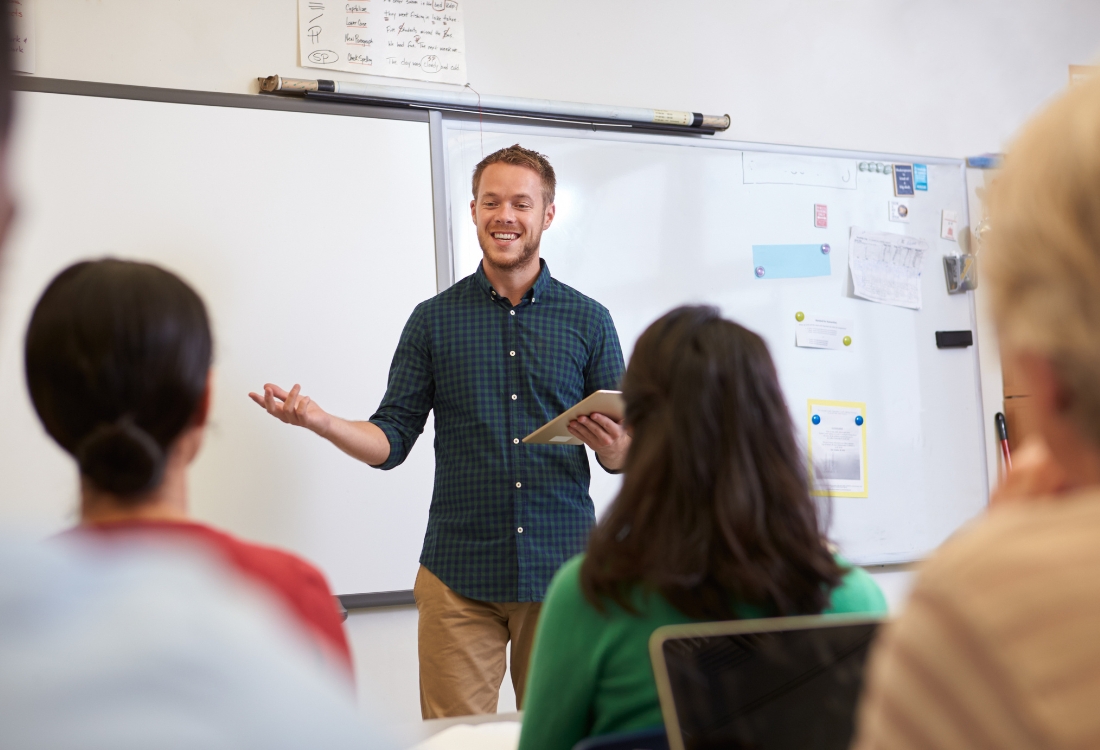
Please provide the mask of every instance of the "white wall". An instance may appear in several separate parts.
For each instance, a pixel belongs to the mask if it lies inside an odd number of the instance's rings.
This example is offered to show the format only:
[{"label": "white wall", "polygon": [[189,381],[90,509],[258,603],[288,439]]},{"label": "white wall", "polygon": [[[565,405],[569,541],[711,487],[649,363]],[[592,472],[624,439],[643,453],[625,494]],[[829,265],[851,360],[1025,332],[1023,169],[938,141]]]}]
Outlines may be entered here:
[{"label": "white wall", "polygon": [[[734,123],[725,137],[752,141],[950,156],[997,150],[1035,107],[1066,84],[1069,64],[1092,61],[1100,49],[1100,4],[1092,0],[717,0],[639,0],[633,3],[560,0],[551,3],[469,0],[464,5],[470,84],[483,93],[730,113]],[[256,76],[338,77],[366,81],[372,77],[297,68],[296,0],[37,0],[37,76],[234,92],[255,92]]]},{"label": "white wall", "polygon": [[[739,140],[949,156],[998,150],[1032,111],[1066,84],[1068,65],[1092,61],[1100,48],[1100,4],[1093,0],[779,0],[765,3],[730,0],[620,3],[567,0],[545,3],[469,0],[465,5],[470,84],[482,93],[729,113],[734,125],[722,136]],[[37,0],[37,76],[229,92],[255,92],[257,76],[337,77],[368,81],[370,77],[297,68],[296,0]],[[418,717],[415,609],[397,608],[351,614],[348,623],[365,700],[385,700],[395,721],[413,721]],[[874,573],[895,609],[911,583],[911,572],[894,569]],[[506,683],[500,709],[515,705]]]}]

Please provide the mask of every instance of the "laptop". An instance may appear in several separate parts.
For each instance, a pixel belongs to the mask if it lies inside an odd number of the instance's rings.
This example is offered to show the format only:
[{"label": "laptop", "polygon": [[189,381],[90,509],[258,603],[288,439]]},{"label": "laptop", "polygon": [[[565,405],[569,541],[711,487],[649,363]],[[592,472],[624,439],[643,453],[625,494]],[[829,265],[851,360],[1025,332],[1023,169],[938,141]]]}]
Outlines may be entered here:
[{"label": "laptop", "polygon": [[756,750],[781,750],[809,748],[816,750],[847,750],[854,736],[856,710],[869,648],[883,619],[863,616],[825,615],[817,616],[719,622],[661,627],[652,634],[649,645],[662,711],[671,750],[702,750],[710,748],[752,748]]}]

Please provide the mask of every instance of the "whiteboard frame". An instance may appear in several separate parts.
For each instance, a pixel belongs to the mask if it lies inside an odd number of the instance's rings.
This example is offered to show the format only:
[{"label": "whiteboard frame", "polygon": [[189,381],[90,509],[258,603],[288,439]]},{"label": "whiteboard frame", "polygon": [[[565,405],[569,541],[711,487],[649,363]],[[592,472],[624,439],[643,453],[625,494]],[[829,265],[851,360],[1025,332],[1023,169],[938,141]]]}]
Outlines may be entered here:
[{"label": "whiteboard frame", "polygon": [[[437,250],[450,254],[447,261],[453,269],[455,265],[450,209],[447,139],[448,131],[479,132],[487,127],[493,133],[551,137],[575,138],[598,141],[633,142],[735,151],[747,151],[900,163],[914,163],[956,166],[963,189],[964,210],[969,218],[969,191],[967,187],[965,159],[959,158],[760,143],[701,136],[660,134],[648,132],[626,132],[621,129],[580,126],[562,123],[522,124],[508,119],[443,112],[441,116],[442,131],[440,136],[444,166],[444,193],[441,199],[447,201],[448,231],[446,243],[437,243]],[[992,425],[993,414],[986,414],[986,404],[983,393],[978,315],[974,292],[967,291],[971,328],[975,333],[972,356],[975,364],[974,396],[977,400],[979,451],[975,457],[986,470],[981,473],[987,506],[991,490],[990,476],[996,476],[997,467],[989,467],[987,425]],[[907,565],[923,561],[924,557],[902,554],[867,563],[868,567]]]}]

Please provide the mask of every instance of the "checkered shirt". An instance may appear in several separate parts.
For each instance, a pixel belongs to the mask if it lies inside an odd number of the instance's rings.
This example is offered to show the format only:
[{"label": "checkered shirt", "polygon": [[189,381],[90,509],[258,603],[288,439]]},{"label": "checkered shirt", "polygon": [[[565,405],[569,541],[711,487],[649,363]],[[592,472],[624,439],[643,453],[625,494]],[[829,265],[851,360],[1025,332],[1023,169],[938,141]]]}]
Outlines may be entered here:
[{"label": "checkered shirt", "polygon": [[596,517],[589,492],[589,465],[584,446],[523,444],[521,439],[596,390],[618,388],[624,367],[620,341],[607,309],[552,277],[543,260],[539,277],[524,299],[515,307],[494,290],[481,269],[416,307],[404,329],[391,365],[387,391],[372,421],[386,433],[392,451],[381,469],[392,469],[404,461],[422,431],[429,411],[435,409],[435,482],[421,562],[453,590],[466,597],[489,602],[540,602],[552,577],[563,562],[583,550]]}]

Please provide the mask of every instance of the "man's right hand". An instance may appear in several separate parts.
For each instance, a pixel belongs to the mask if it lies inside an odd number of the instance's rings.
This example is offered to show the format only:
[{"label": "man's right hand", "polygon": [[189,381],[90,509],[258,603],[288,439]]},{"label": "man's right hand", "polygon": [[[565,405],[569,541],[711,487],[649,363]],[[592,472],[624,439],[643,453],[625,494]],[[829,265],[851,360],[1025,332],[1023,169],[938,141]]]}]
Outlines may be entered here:
[{"label": "man's right hand", "polygon": [[300,396],[300,385],[296,384],[289,392],[271,383],[264,385],[264,394],[248,393],[251,399],[273,416],[288,424],[304,427],[327,439],[347,454],[372,466],[382,465],[390,455],[390,443],[385,433],[376,425],[368,421],[350,421],[329,414],[308,397]]},{"label": "man's right hand", "polygon": [[300,395],[301,387],[297,384],[288,392],[276,385],[268,383],[264,387],[262,396],[254,392],[249,393],[250,398],[273,416],[288,424],[304,427],[325,437],[332,418],[309,397]]}]

